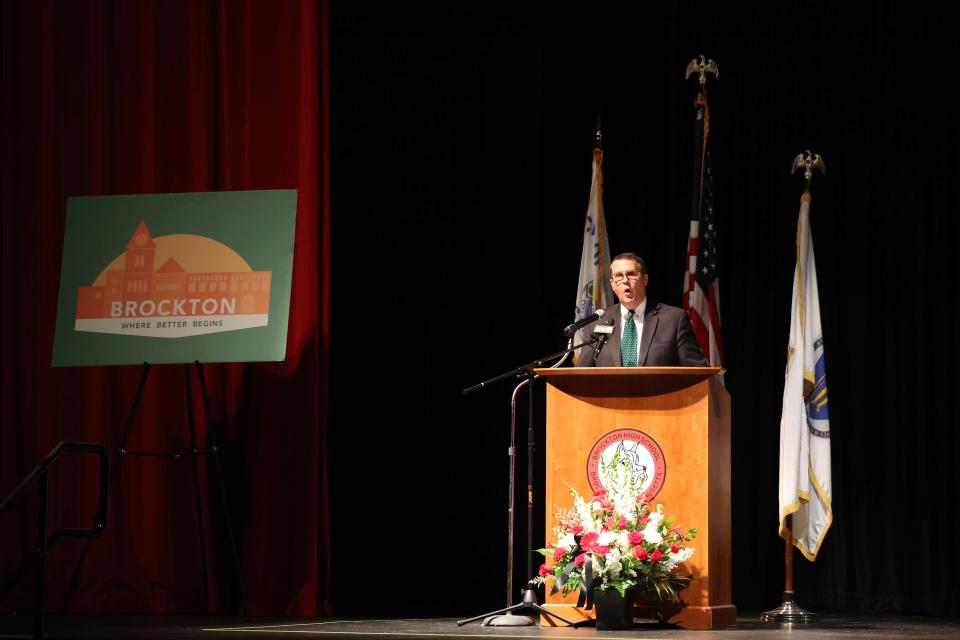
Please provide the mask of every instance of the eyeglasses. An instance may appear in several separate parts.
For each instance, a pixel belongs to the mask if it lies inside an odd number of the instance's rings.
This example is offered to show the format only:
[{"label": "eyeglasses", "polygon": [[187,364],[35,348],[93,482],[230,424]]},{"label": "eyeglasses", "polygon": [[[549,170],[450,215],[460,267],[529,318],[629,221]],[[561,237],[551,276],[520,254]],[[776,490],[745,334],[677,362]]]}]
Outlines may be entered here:
[{"label": "eyeglasses", "polygon": [[616,285],[628,280],[631,281],[635,281],[639,279],[642,274],[638,272],[634,271],[629,271],[631,272],[612,274],[611,279]]}]

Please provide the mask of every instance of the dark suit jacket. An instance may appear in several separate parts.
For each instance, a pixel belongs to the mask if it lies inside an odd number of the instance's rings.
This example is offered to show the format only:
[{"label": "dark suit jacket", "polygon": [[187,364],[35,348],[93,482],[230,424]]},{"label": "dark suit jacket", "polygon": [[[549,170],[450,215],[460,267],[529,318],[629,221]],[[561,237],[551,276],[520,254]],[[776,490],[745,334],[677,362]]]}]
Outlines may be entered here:
[{"label": "dark suit jacket", "polygon": [[[648,300],[645,315],[638,360],[639,366],[708,366],[707,362],[697,342],[686,312],[678,308]],[[590,339],[593,329],[597,324],[614,319],[613,329],[598,358],[594,358],[595,347],[585,347],[579,350],[577,367],[622,367],[620,350],[622,317],[619,303],[605,309],[601,320],[584,328],[582,338],[586,340]]]}]

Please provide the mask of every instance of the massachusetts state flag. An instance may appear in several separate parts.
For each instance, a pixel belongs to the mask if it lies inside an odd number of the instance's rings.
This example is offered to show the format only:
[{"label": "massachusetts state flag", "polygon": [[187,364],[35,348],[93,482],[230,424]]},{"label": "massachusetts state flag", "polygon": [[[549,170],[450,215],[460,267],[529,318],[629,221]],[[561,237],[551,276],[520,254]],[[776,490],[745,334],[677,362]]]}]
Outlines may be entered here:
[{"label": "massachusetts state flag", "polygon": [[704,93],[700,92],[695,103],[696,109],[692,207],[687,256],[687,266],[682,304],[687,313],[701,349],[707,358],[710,366],[722,366],[723,354],[720,314],[717,238],[716,220],[714,216],[712,186],[712,170],[708,146],[709,130],[709,111]]},{"label": "massachusetts state flag", "polygon": [[[600,145],[600,132],[597,130],[597,143],[593,153],[592,176],[591,187],[584,230],[575,315],[575,321],[585,317],[612,304],[614,299],[609,281],[608,264],[610,260],[610,254],[602,200],[603,179],[602,172],[603,152]],[[574,347],[590,339],[590,335],[584,336],[580,330],[574,337]],[[574,362],[576,362],[579,352],[574,350]]]},{"label": "massachusetts state flag", "polygon": [[814,254],[809,222],[811,194],[807,190],[802,194],[797,233],[797,258],[793,288],[790,332],[780,428],[779,511],[779,534],[786,540],[785,519],[792,515],[791,527],[794,544],[808,560],[814,561],[833,518],[832,507],[831,457],[827,386]]}]

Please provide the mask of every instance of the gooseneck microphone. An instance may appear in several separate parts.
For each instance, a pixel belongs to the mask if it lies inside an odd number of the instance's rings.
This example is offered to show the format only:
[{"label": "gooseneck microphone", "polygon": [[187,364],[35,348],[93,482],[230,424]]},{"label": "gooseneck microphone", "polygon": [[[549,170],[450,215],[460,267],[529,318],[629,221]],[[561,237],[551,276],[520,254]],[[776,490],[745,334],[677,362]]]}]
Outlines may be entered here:
[{"label": "gooseneck microphone", "polygon": [[565,337],[568,338],[572,337],[575,332],[581,328],[594,322],[604,315],[604,310],[599,308],[596,312],[565,327],[563,331]]}]

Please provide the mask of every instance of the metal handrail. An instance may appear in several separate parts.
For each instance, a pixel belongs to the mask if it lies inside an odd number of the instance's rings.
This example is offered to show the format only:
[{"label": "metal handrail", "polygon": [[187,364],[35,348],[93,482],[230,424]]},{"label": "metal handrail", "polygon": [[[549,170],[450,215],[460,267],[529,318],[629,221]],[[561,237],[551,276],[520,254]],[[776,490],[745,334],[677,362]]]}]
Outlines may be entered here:
[{"label": "metal handrail", "polygon": [[[44,597],[45,560],[47,552],[56,542],[65,537],[80,538],[91,538],[101,535],[107,524],[108,506],[109,462],[106,449],[101,444],[61,441],[9,495],[0,505],[0,514],[15,501],[36,481],[38,485],[37,536],[37,549],[22,568],[6,583],[0,586],[0,600],[4,597],[9,590],[27,571],[31,566],[36,565],[35,602],[33,638],[42,638],[42,620]],[[100,462],[100,496],[99,503],[92,526],[88,528],[59,528],[47,538],[48,468],[64,453],[85,453],[96,454]]]}]

